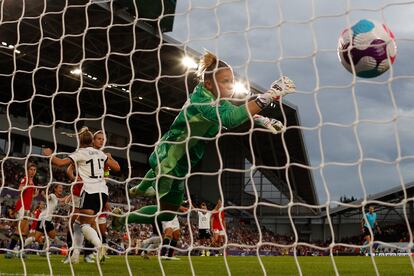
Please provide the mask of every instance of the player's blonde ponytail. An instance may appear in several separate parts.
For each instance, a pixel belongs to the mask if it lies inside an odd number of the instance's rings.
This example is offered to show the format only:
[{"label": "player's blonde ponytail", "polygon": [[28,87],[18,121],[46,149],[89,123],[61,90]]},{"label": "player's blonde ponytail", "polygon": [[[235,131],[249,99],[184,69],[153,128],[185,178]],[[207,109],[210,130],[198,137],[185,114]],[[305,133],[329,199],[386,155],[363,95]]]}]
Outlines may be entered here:
[{"label": "player's blonde ponytail", "polygon": [[80,130],[79,135],[79,140],[81,147],[84,146],[90,146],[92,144],[93,138],[93,134],[89,131],[88,127],[84,127]]},{"label": "player's blonde ponytail", "polygon": [[200,58],[197,74],[197,76],[201,79],[203,79],[203,76],[205,72],[212,64],[216,64],[217,62],[217,57],[212,53],[206,50],[205,51],[204,55]]},{"label": "player's blonde ponytail", "polygon": [[212,80],[213,76],[217,69],[222,68],[231,68],[228,64],[223,61],[219,60],[213,53],[207,50],[205,50],[205,52],[201,58],[200,59],[198,68],[197,73],[198,78],[202,81],[208,80]]},{"label": "player's blonde ponytail", "polygon": [[89,130],[88,127],[84,126],[85,127],[82,127],[80,131],[78,133],[74,132],[76,133],[65,132],[61,132],[61,134],[69,137],[77,137],[75,136],[80,135],[85,132]]},{"label": "player's blonde ponytail", "polygon": [[62,135],[65,135],[69,137],[76,137],[78,134],[81,147],[89,146],[93,143],[92,142],[94,136],[88,128],[88,127],[85,126],[81,128],[81,129],[77,134],[75,133],[61,132]]}]

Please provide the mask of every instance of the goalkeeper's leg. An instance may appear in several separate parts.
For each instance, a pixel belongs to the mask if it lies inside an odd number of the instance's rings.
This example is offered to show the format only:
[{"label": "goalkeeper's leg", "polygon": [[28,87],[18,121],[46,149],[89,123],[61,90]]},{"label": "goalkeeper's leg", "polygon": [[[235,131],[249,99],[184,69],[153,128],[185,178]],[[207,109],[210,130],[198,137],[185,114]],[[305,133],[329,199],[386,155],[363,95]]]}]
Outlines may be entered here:
[{"label": "goalkeeper's leg", "polygon": [[156,176],[153,170],[151,168],[146,174],[141,182],[137,185],[131,188],[129,191],[130,196],[134,197],[139,196],[155,196],[156,193],[154,185],[156,181]]},{"label": "goalkeeper's leg", "polygon": [[[172,189],[168,193],[162,194],[160,188],[160,209],[162,210],[177,211],[181,205],[183,201],[184,197],[184,183],[180,180],[175,180]],[[155,220],[155,216],[142,216],[145,215],[154,215],[158,209],[157,205],[152,205],[143,207],[135,212],[128,215],[127,218],[127,223],[135,223],[152,224]],[[157,216],[157,221],[168,221],[173,220],[176,214],[163,212]],[[161,178],[159,184],[161,187]]]},{"label": "goalkeeper's leg", "polygon": [[[184,182],[181,180],[177,180],[170,178],[166,177],[162,177],[158,183],[158,190],[160,197],[160,210],[177,211],[183,202],[185,190],[184,187]],[[150,224],[154,223],[155,219],[155,214],[158,209],[158,205],[149,205],[151,206],[146,206],[130,214],[125,217],[114,217],[113,222],[113,228],[118,229],[130,223],[146,224]],[[176,214],[163,212],[157,216],[157,221],[168,221],[172,220]]]},{"label": "goalkeeper's leg", "polygon": [[[171,175],[178,176],[185,175],[188,171],[183,171],[178,168],[177,165],[179,161],[183,156],[183,147],[177,146],[172,145],[167,143],[161,143],[151,155],[149,159],[149,163],[152,169],[149,170],[144,177],[144,179],[137,185],[131,188],[129,191],[130,196],[155,196],[156,194],[155,183],[157,183],[156,174],[157,172],[161,175]],[[158,192],[161,197],[170,191],[173,180],[172,179],[166,180],[165,177],[161,177],[158,182]]]}]

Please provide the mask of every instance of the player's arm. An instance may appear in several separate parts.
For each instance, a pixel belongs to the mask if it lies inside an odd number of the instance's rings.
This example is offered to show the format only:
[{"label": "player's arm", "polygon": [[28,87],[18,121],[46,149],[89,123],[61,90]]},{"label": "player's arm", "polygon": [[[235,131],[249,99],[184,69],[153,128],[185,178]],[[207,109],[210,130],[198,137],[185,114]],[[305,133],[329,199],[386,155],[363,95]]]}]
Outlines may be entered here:
[{"label": "player's arm", "polygon": [[70,180],[71,182],[75,181],[76,177],[75,178],[75,173],[74,168],[75,168],[73,164],[73,163],[71,164],[67,167],[66,174]]},{"label": "player's arm", "polygon": [[53,194],[49,194],[48,199],[50,201],[54,200],[53,199],[52,197],[55,197],[58,202],[58,204],[65,204],[68,199],[70,196],[70,195],[63,197],[57,197],[55,194],[51,193]]},{"label": "player's arm", "polygon": [[27,185],[27,181],[25,176],[24,178],[21,179],[19,185],[18,190],[19,192],[23,191],[26,185]]},{"label": "player's arm", "polygon": [[361,230],[365,229],[364,228],[365,220],[363,217],[361,220]]},{"label": "player's arm", "polygon": [[[204,118],[208,120],[216,123],[221,122],[222,126],[228,128],[233,128],[239,126],[245,122],[249,119],[248,110],[245,105],[240,106],[236,106],[227,101],[222,101],[219,106],[213,105],[212,106],[210,102],[206,102],[202,104],[195,104],[198,110]],[[256,113],[260,111],[259,108]]]},{"label": "player's arm", "polygon": [[111,169],[112,170],[116,172],[120,171],[120,166],[118,162],[114,159],[113,158],[111,154],[109,153],[104,153],[106,154],[108,158],[107,157],[106,163]]},{"label": "player's arm", "polygon": [[66,204],[70,201],[71,195],[67,195],[67,196],[61,198],[57,198],[59,204]]},{"label": "player's arm", "polygon": [[219,200],[216,205],[212,211],[213,212],[218,212],[221,206],[221,204]]},{"label": "player's arm", "polygon": [[[250,115],[254,115],[258,113],[275,101],[288,94],[295,92],[295,85],[288,77],[282,77],[282,78],[272,83],[271,88],[266,93],[258,95],[255,99],[250,100],[246,105],[236,106],[227,101],[222,101],[221,105],[218,107],[218,111],[222,125],[227,128],[233,128],[242,124],[248,120]],[[212,121],[218,121],[216,106],[211,106],[209,103],[204,105],[200,105],[198,108],[205,118]]]},{"label": "player's arm", "polygon": [[43,149],[43,155],[48,156],[52,156],[51,159],[53,165],[60,167],[68,166],[69,165],[73,163],[72,159],[68,158],[61,159],[61,158],[54,156],[53,155],[52,157],[53,152],[50,148],[47,148]]}]

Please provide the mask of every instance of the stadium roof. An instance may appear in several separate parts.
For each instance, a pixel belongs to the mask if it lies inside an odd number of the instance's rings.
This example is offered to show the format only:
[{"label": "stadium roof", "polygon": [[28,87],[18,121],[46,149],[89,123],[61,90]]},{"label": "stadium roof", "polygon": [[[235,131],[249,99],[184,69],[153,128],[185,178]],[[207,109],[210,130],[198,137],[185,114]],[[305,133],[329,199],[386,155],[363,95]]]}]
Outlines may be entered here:
[{"label": "stadium roof", "polygon": [[[199,54],[164,34],[145,20],[134,21],[134,15],[122,7],[105,3],[89,3],[85,12],[85,1],[69,1],[66,7],[59,1],[45,1],[47,5],[43,8],[43,1],[26,2],[25,18],[21,19],[21,12],[13,1],[5,1],[2,8],[7,10],[0,26],[0,87],[0,113],[6,111],[15,116],[27,116],[27,130],[30,125],[72,128],[80,126],[90,120],[104,120],[103,125],[108,121],[115,121],[128,126],[132,132],[132,142],[136,146],[130,150],[149,153],[160,136],[167,130],[197,82],[193,73],[181,65],[181,58],[187,54],[195,56]],[[280,135],[276,136],[256,131],[252,137],[256,165],[284,167],[289,157],[291,165],[288,170],[261,170],[283,194],[290,198],[289,181],[295,200],[316,205],[317,201],[311,173],[302,167],[308,165],[307,154],[300,129],[293,127],[285,133],[283,142]],[[300,126],[300,121],[295,107],[284,101],[283,111],[277,106],[265,111],[264,114],[282,120],[285,115],[288,126]],[[246,152],[250,152],[249,134],[240,138]],[[248,131],[249,123],[239,129]],[[8,129],[7,125],[0,129],[4,134]],[[257,93],[262,89],[252,88]],[[245,158],[252,159],[247,153]],[[126,132],[127,139],[131,138]]]},{"label": "stadium roof", "polygon": [[[412,199],[414,196],[414,182],[411,182],[404,185],[404,190],[402,186],[397,186],[373,195],[369,195],[366,200],[368,203],[365,205],[374,205],[377,209],[382,207],[387,208],[385,204],[390,203],[396,204],[401,202],[405,198]],[[361,213],[362,207],[362,203],[364,200],[363,198],[358,200],[333,208],[329,211],[330,216],[334,216],[346,214],[347,215],[352,215],[355,213]],[[321,213],[321,217],[327,217],[327,212],[325,211]]]}]

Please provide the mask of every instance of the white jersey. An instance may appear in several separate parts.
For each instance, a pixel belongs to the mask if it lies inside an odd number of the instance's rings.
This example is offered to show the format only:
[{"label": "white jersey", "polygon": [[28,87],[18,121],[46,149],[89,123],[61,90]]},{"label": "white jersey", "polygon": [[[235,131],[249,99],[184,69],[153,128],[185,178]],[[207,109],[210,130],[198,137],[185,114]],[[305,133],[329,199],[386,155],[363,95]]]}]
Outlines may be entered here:
[{"label": "white jersey", "polygon": [[82,148],[73,153],[69,155],[69,158],[72,159],[75,164],[79,175],[82,179],[83,183],[83,188],[81,189],[89,194],[99,193],[103,193],[108,194],[108,189],[104,177],[104,167],[107,157],[101,150],[95,149],[91,147]]},{"label": "white jersey", "polygon": [[201,229],[210,229],[210,226],[211,212],[208,211],[204,212],[198,211],[198,228]]},{"label": "white jersey", "polygon": [[42,211],[39,216],[39,220],[51,221],[54,213],[58,205],[58,199],[56,195],[52,193],[53,194],[49,194],[48,199],[47,205],[45,209],[43,210]]}]

